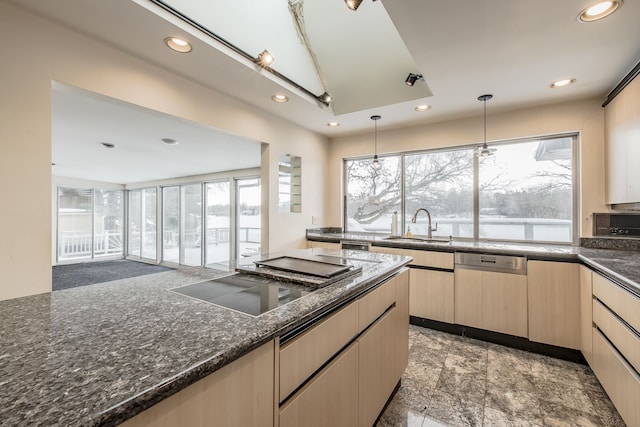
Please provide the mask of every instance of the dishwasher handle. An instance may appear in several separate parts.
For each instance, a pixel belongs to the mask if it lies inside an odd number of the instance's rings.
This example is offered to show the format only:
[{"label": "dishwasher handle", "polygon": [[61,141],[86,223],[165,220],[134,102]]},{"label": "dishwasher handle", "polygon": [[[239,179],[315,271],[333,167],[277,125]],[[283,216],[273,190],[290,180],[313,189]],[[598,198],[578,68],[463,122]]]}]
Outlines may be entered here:
[{"label": "dishwasher handle", "polygon": [[454,269],[466,269],[514,274],[527,275],[527,258],[523,256],[495,255],[476,253],[455,252],[455,258]]}]

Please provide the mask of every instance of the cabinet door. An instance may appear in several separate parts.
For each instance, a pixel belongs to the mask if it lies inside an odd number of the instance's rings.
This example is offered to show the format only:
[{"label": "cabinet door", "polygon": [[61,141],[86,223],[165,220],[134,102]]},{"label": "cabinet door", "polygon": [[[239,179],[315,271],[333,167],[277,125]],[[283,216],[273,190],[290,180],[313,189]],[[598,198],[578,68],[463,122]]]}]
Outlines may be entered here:
[{"label": "cabinet door", "polygon": [[450,323],[454,323],[454,273],[448,272],[411,268],[410,273],[410,314],[417,317]]},{"label": "cabinet door", "polygon": [[593,304],[592,285],[592,273],[590,269],[584,266],[580,266],[580,322],[581,350],[585,358],[590,365],[592,362],[592,336],[593,332],[592,309]]},{"label": "cabinet door", "polygon": [[[280,410],[279,427],[319,427],[356,426],[358,421],[358,343],[356,342],[344,351],[289,400]],[[249,408],[253,403],[248,400],[244,402]]]},{"label": "cabinet door", "polygon": [[640,149],[637,143],[640,133],[640,79],[636,78],[620,93],[605,108],[606,173],[607,203],[627,203],[640,201],[640,173],[637,167],[640,157]]},{"label": "cabinet door", "polygon": [[131,419],[123,422],[122,427],[164,427],[187,426],[193,427],[216,426],[247,426],[266,427],[274,425],[274,404],[273,400],[274,380],[274,342],[271,341],[210,375],[162,401]]},{"label": "cabinet door", "polygon": [[[359,427],[371,427],[379,415],[399,379],[396,374],[397,368],[395,361],[396,348],[395,343],[396,314],[397,308],[392,308],[363,334],[358,341],[359,349],[359,361],[358,365],[359,375]],[[338,425],[355,425],[353,424],[334,424]]]},{"label": "cabinet door", "polygon": [[529,340],[574,349],[581,349],[580,304],[580,281],[579,264],[570,263],[539,261],[529,261],[527,265],[528,277],[528,300]]},{"label": "cabinet door", "polygon": [[455,282],[454,315],[455,323],[523,337],[527,337],[527,280],[525,275],[521,275],[462,269],[456,269],[455,274]]},{"label": "cabinet door", "polygon": [[395,334],[396,338],[396,379],[399,380],[408,365],[409,341],[409,283],[410,271],[406,270],[395,278],[396,288],[396,330]]}]

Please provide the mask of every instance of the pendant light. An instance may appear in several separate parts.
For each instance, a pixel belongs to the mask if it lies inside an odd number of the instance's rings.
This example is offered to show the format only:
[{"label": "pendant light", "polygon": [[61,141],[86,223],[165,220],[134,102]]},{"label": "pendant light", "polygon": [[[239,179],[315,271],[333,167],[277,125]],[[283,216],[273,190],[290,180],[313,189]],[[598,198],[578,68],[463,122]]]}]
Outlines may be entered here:
[{"label": "pendant light", "polygon": [[379,165],[379,161],[377,153],[377,121],[382,118],[381,117],[380,115],[374,115],[370,117],[374,122],[374,153],[373,162],[374,166],[378,166]]},{"label": "pendant light", "polygon": [[494,148],[490,148],[487,146],[486,127],[486,116],[487,118],[486,109],[486,101],[492,99],[493,95],[489,94],[479,96],[477,99],[480,101],[483,101],[484,107],[484,116],[483,114],[484,122],[484,134],[483,145],[477,151],[476,155],[479,157],[487,157],[492,156],[496,149]]}]

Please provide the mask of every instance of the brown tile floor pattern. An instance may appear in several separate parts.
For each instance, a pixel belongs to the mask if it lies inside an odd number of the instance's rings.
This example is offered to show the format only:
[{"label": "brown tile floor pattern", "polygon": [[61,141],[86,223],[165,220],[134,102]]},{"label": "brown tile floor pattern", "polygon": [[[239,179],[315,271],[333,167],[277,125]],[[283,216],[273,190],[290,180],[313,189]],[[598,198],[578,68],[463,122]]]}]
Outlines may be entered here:
[{"label": "brown tile floor pattern", "polygon": [[516,426],[520,427],[541,426],[625,426],[623,422],[589,367],[494,344],[411,325],[409,365],[402,378],[402,385],[379,420],[377,426],[433,427],[438,426]]}]

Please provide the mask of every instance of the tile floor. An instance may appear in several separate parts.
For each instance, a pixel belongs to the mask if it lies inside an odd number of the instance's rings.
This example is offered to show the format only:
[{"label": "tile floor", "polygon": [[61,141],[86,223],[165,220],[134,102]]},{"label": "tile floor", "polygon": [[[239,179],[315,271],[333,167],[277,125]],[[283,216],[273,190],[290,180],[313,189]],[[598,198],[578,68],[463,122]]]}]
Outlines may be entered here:
[{"label": "tile floor", "polygon": [[619,426],[625,425],[590,369],[586,366],[526,352],[498,345],[411,325],[409,366],[402,378],[402,385],[378,422],[377,427],[388,426],[426,427],[439,426]]}]

